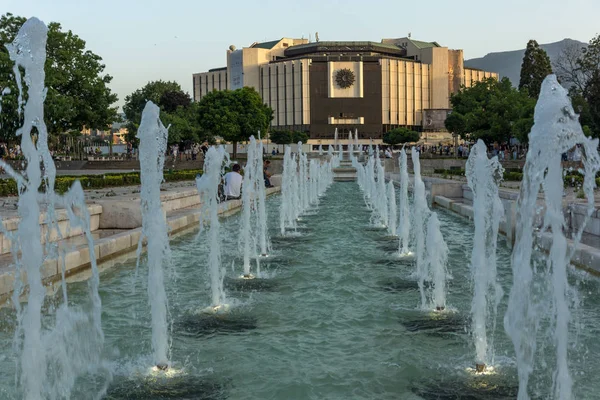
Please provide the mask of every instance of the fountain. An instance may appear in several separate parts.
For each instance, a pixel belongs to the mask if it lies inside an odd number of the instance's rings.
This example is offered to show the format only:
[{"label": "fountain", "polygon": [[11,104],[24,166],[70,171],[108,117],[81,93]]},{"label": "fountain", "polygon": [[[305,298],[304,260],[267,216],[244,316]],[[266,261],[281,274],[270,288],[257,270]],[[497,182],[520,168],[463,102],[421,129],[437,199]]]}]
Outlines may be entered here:
[{"label": "fountain", "polygon": [[397,233],[397,210],[396,195],[396,191],[393,182],[390,180],[388,183],[388,204],[389,208],[388,217],[388,221],[387,225],[388,227],[388,231],[390,235],[395,237]]},{"label": "fountain", "polygon": [[[251,244],[252,240],[251,235],[251,219],[253,206],[256,195],[255,191],[254,176],[256,172],[254,165],[256,162],[256,148],[254,139],[252,136],[247,151],[247,161],[244,170],[244,174],[242,186],[242,217],[241,240],[243,247],[243,273],[242,277],[246,279],[251,279],[255,277],[250,273],[251,266],[250,262],[251,254]],[[263,178],[262,172],[259,178]]]},{"label": "fountain", "polygon": [[411,256],[412,254],[409,249],[410,229],[411,223],[410,218],[408,193],[409,179],[406,153],[403,147],[400,153],[400,189],[399,194],[400,198],[399,205],[399,221],[398,225],[399,247],[399,253],[400,257],[404,257]]},{"label": "fountain", "polygon": [[280,211],[280,232],[281,236],[285,236],[286,232],[286,229],[295,229],[296,225],[296,217],[294,214],[294,210],[293,206],[294,202],[294,177],[296,170],[296,165],[292,157],[290,146],[286,146],[284,152],[284,164],[282,176],[281,198]]},{"label": "fountain", "polygon": [[355,133],[354,137],[355,143],[355,152],[356,150],[359,154],[359,156],[362,152],[361,146],[359,142],[358,130],[359,129],[355,128]]},{"label": "fountain", "polygon": [[[553,313],[550,317],[556,354],[556,367],[553,377],[552,395],[557,399],[572,399],[573,382],[568,365],[569,338],[568,334],[571,317],[567,296],[570,289],[567,279],[567,268],[573,253],[569,251],[563,229],[565,224],[562,206],[563,196],[563,184],[561,155],[579,144],[583,148],[585,156],[583,163],[585,174],[583,188],[587,202],[587,219],[594,211],[594,179],[600,167],[600,157],[598,153],[598,139],[587,138],[581,128],[578,115],[574,112],[567,91],[559,84],[555,75],[548,75],[542,85],[539,100],[535,108],[534,125],[529,135],[529,145],[517,209],[516,239],[512,255],[513,283],[503,324],[515,347],[519,381],[518,400],[529,399],[528,389],[529,377],[534,369],[539,325],[544,311]],[[548,256],[536,255],[534,259],[535,238],[546,233],[551,239],[552,244]],[[537,281],[550,281],[552,301],[535,294]],[[575,249],[588,220],[581,222],[581,230],[574,234]],[[545,209],[539,212],[538,195],[542,187]],[[537,257],[543,257],[541,264],[546,268],[535,267]],[[535,223],[541,219],[541,224]]]},{"label": "fountain", "polygon": [[353,140],[352,131],[349,132],[348,147],[348,151],[349,159],[352,159],[353,157],[354,150],[353,147]]},{"label": "fountain", "polygon": [[[23,399],[32,400],[48,398],[69,397],[78,378],[100,366],[104,337],[101,326],[101,301],[98,294],[99,278],[93,241],[90,229],[90,219],[81,185],[77,180],[64,196],[56,195],[54,191],[56,169],[48,147],[48,132],[44,122],[45,74],[47,28],[38,18],[30,18],[21,27],[13,43],[6,45],[11,60],[15,62],[13,70],[19,90],[19,104],[23,104],[23,82],[27,83],[27,101],[22,111],[24,125],[16,132],[21,138],[21,148],[26,161],[26,175],[22,175],[0,160],[0,167],[17,182],[19,188],[18,213],[20,218],[15,236],[7,232],[1,224],[3,232],[11,241],[11,250],[16,271],[12,300],[17,312],[17,325],[14,338],[14,348],[19,354],[16,379]],[[46,292],[42,280],[42,270],[47,257],[57,256],[57,243],[50,240],[52,234],[62,235],[57,223],[55,205],[63,206],[67,212],[71,228],[81,228],[88,246],[92,273],[88,287],[90,304],[84,306],[69,302],[65,278],[64,252],[59,255],[64,258],[59,263],[62,267],[62,303],[54,310],[55,319],[45,318],[42,324],[42,305]],[[40,206],[38,199],[46,205],[46,237],[43,246],[40,225]],[[20,295],[28,290],[27,303],[23,309],[20,303]],[[37,191],[43,183],[45,191],[41,196]],[[21,280],[24,274],[27,278],[27,289]],[[106,370],[106,382],[110,381],[111,373]],[[37,134],[35,143],[31,134]],[[43,165],[43,175],[39,162]]]},{"label": "fountain", "polygon": [[265,181],[263,175],[263,144],[260,140],[260,131],[258,144],[253,137],[250,138],[251,144],[256,148],[255,153],[254,172],[253,176],[256,196],[256,202],[258,211],[257,222],[258,240],[261,257],[268,257],[269,247],[267,232],[267,218],[265,206],[266,198],[266,192]]},{"label": "fountain", "polygon": [[377,208],[381,226],[386,227],[388,222],[388,200],[387,193],[385,185],[385,171],[381,159],[377,156],[375,160],[376,166],[377,182],[376,186],[377,196]]},{"label": "fountain", "polygon": [[419,153],[414,146],[411,153],[414,171],[414,183],[413,188],[414,198],[413,205],[414,209],[413,228],[416,238],[416,258],[418,285],[421,296],[421,308],[426,309],[427,303],[426,304],[425,281],[428,277],[429,272],[427,269],[425,241],[425,232],[424,228],[428,222],[429,217],[431,213],[427,202],[424,183],[421,178],[420,169]]},{"label": "fountain", "polygon": [[443,311],[446,307],[446,284],[447,272],[446,267],[448,255],[448,248],[443,238],[440,228],[440,223],[436,214],[434,211],[429,218],[427,226],[426,253],[426,261],[427,267],[431,274],[433,286],[432,301],[436,311]]},{"label": "fountain", "polygon": [[324,153],[323,150],[322,144],[320,144],[318,150],[318,152],[319,156],[323,156]]},{"label": "fountain", "polygon": [[[339,129],[335,128],[334,135],[334,147],[338,147],[338,130]],[[340,154],[341,156],[341,151]]]},{"label": "fountain", "polygon": [[220,225],[218,213],[219,204],[218,189],[221,179],[223,165],[230,163],[227,154],[222,146],[217,147],[210,147],[206,153],[204,165],[204,174],[196,180],[197,187],[202,203],[202,210],[199,223],[200,229],[198,237],[203,233],[207,225],[209,226],[208,239],[210,243],[209,260],[208,264],[209,270],[211,293],[211,305],[201,311],[205,313],[219,313],[227,311],[230,307],[226,303],[226,299],[223,284],[224,273],[221,267],[221,241],[219,237]]},{"label": "fountain", "polygon": [[503,295],[503,290],[497,281],[496,260],[496,253],[499,224],[504,213],[503,206],[498,193],[498,187],[503,175],[503,169],[497,158],[488,159],[487,149],[483,141],[479,140],[476,145],[472,147],[466,166],[466,174],[469,186],[473,194],[473,209],[475,230],[473,248],[471,258],[471,270],[474,287],[474,294],[471,308],[472,320],[472,333],[474,337],[476,352],[476,372],[483,372],[493,360],[493,350],[492,341],[488,341],[487,329],[489,325],[493,333],[495,329],[497,309]]},{"label": "fountain", "polygon": [[141,193],[142,235],[140,239],[140,245],[143,237],[147,238],[148,260],[148,298],[151,306],[152,326],[152,347],[154,351],[154,362],[158,369],[165,370],[169,367],[169,340],[167,314],[167,300],[164,285],[163,265],[170,263],[170,253],[168,229],[160,198],[160,186],[163,180],[163,169],[168,135],[168,131],[163,125],[159,118],[160,108],[149,101],[144,108],[137,136],[140,140],[139,148],[141,176]]}]

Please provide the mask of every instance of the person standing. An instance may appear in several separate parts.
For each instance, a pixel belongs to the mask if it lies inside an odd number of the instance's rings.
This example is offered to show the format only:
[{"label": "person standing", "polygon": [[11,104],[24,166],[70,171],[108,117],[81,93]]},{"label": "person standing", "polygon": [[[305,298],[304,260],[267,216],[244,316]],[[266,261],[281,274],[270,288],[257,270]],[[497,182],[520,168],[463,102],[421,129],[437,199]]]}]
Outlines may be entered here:
[{"label": "person standing", "polygon": [[269,160],[265,160],[263,163],[263,176],[265,183],[265,187],[270,188],[268,187],[273,187],[271,184],[270,180],[271,174],[268,170],[269,167],[271,162]]}]

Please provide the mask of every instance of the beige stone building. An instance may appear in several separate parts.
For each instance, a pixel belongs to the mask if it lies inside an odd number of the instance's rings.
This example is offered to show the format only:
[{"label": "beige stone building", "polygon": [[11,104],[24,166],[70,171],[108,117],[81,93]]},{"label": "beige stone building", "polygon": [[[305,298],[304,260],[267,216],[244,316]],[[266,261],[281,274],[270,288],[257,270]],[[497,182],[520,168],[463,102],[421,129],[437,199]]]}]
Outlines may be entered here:
[{"label": "beige stone building", "polygon": [[378,142],[386,131],[401,126],[426,132],[423,138],[435,137],[435,141],[444,136],[444,121],[450,109],[449,97],[463,86],[469,87],[475,82],[489,77],[498,78],[498,74],[464,67],[463,50],[451,50],[435,42],[424,42],[406,38],[384,39],[380,42],[310,42],[305,39],[284,38],[269,42],[255,43],[240,50],[231,45],[226,55],[227,66],[202,73],[193,74],[194,101],[198,101],[212,90],[237,89],[246,86],[256,88],[265,103],[275,110],[272,128],[308,131],[312,143],[329,143],[333,138],[336,127],[341,137],[357,130],[361,141],[372,139]]}]

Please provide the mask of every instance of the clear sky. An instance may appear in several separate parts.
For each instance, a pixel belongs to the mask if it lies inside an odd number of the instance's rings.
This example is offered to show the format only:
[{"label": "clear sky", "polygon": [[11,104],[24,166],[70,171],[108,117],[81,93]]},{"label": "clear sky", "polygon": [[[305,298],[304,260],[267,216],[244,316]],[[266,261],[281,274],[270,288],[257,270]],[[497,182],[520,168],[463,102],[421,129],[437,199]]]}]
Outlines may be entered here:
[{"label": "clear sky", "polygon": [[523,49],[530,38],[542,44],[569,38],[587,42],[600,30],[600,0],[504,0],[500,1],[450,0],[409,1],[395,0],[309,0],[297,1],[249,0],[0,0],[0,13],[10,12],[25,17],[35,16],[46,22],[57,21],[87,41],[88,48],[104,59],[107,73],[113,76],[112,89],[118,94],[120,106],[125,96],[149,81],[160,79],[178,81],[185,91],[192,92],[192,73],[205,71],[211,68],[225,66],[226,49],[232,44],[240,48],[257,41],[273,40],[283,37],[308,37],[318,31],[320,40],[362,40],[379,41],[383,38],[405,37],[411,31],[413,39],[438,42],[444,46],[464,50],[465,59],[479,57],[490,52]]}]

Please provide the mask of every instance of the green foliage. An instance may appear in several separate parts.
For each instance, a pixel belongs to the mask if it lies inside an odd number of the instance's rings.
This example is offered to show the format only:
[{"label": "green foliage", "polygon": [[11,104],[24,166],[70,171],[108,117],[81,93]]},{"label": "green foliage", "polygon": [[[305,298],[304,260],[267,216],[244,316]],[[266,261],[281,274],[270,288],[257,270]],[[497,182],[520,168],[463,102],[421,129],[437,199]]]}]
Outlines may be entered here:
[{"label": "green foliage", "polygon": [[513,88],[509,79],[504,77],[501,81],[491,78],[476,83],[470,88],[463,88],[451,97],[452,111],[445,121],[446,128],[452,133],[472,141],[482,139],[486,144],[508,141],[511,137],[515,137],[523,143],[528,141],[528,134],[533,124],[533,116],[535,104],[535,100],[531,98],[525,93]]},{"label": "green foliage", "polygon": [[283,130],[277,130],[270,132],[270,140],[274,143],[281,145],[286,144],[292,144],[300,142],[305,143],[309,140],[309,135],[305,132],[299,131]]},{"label": "green foliage", "polygon": [[[127,125],[128,133],[127,140],[133,143],[137,143],[136,137],[138,128],[140,124],[143,110],[147,102],[151,101],[155,104],[160,106],[160,101],[163,95],[168,92],[182,92],[180,85],[175,82],[158,80],[150,82],[140,89],[138,89],[131,94],[126,96],[123,110],[128,121]],[[161,120],[165,116],[161,108]],[[169,144],[173,142],[169,134]]]},{"label": "green foliage", "polygon": [[288,130],[275,130],[270,132],[270,138],[271,142],[272,142],[279,145],[289,144],[293,143],[292,134],[292,132]]},{"label": "green foliage", "polygon": [[[100,189],[109,187],[113,187],[133,185],[138,185],[141,183],[139,171],[129,173],[109,173],[102,175],[64,176],[57,176],[55,183],[55,191],[61,194],[67,192],[75,181],[79,180],[84,189]],[[164,171],[164,182],[194,180],[198,174],[202,174],[202,170],[177,170],[173,171]],[[12,196],[18,194],[16,182],[11,179],[0,179],[0,196]],[[45,190],[42,183],[41,191]]]},{"label": "green foliage", "polygon": [[309,137],[309,136],[306,132],[298,131],[292,131],[292,143],[296,143],[300,142],[305,143],[308,141]]},{"label": "green foliage", "polygon": [[165,111],[169,113],[173,113],[180,107],[187,107],[191,104],[191,99],[189,95],[180,90],[171,90],[163,93],[160,98],[159,103],[160,107]]},{"label": "green foliage", "polygon": [[[117,96],[113,94],[108,86],[112,80],[111,76],[104,73],[105,66],[101,57],[86,49],[86,42],[70,31],[63,31],[60,24],[52,22],[48,25],[47,56],[45,68],[47,92],[44,109],[47,127],[50,134],[57,134],[73,130],[80,131],[85,127],[106,130],[117,119],[117,108],[112,106],[117,100]],[[2,45],[0,49],[0,94],[7,88],[10,92],[1,96],[0,131],[0,140],[15,141],[15,130],[23,124],[18,113],[18,90],[13,72],[14,63],[10,59],[6,47]],[[11,43],[26,19],[8,13],[0,16],[0,44]],[[24,99],[28,98],[25,87]]]},{"label": "green foliage", "polygon": [[266,133],[273,116],[273,110],[262,102],[260,95],[254,88],[246,87],[232,91],[228,90],[211,92],[201,99],[198,106],[198,119],[202,133],[207,137],[218,136],[229,142],[234,142],[234,153],[232,157],[236,157],[236,148],[237,142],[249,140],[250,136],[257,136],[258,132]]},{"label": "green foliage", "polygon": [[395,145],[405,143],[414,143],[419,141],[421,135],[419,132],[413,131],[407,128],[401,127],[390,130],[383,135],[383,142],[390,145]]},{"label": "green foliage", "polygon": [[539,47],[538,43],[534,40],[530,40],[527,45],[521,68],[520,80],[519,85],[519,90],[524,91],[533,99],[538,99],[541,88],[541,85],[546,76],[552,74],[552,69],[550,60],[545,50]]}]

